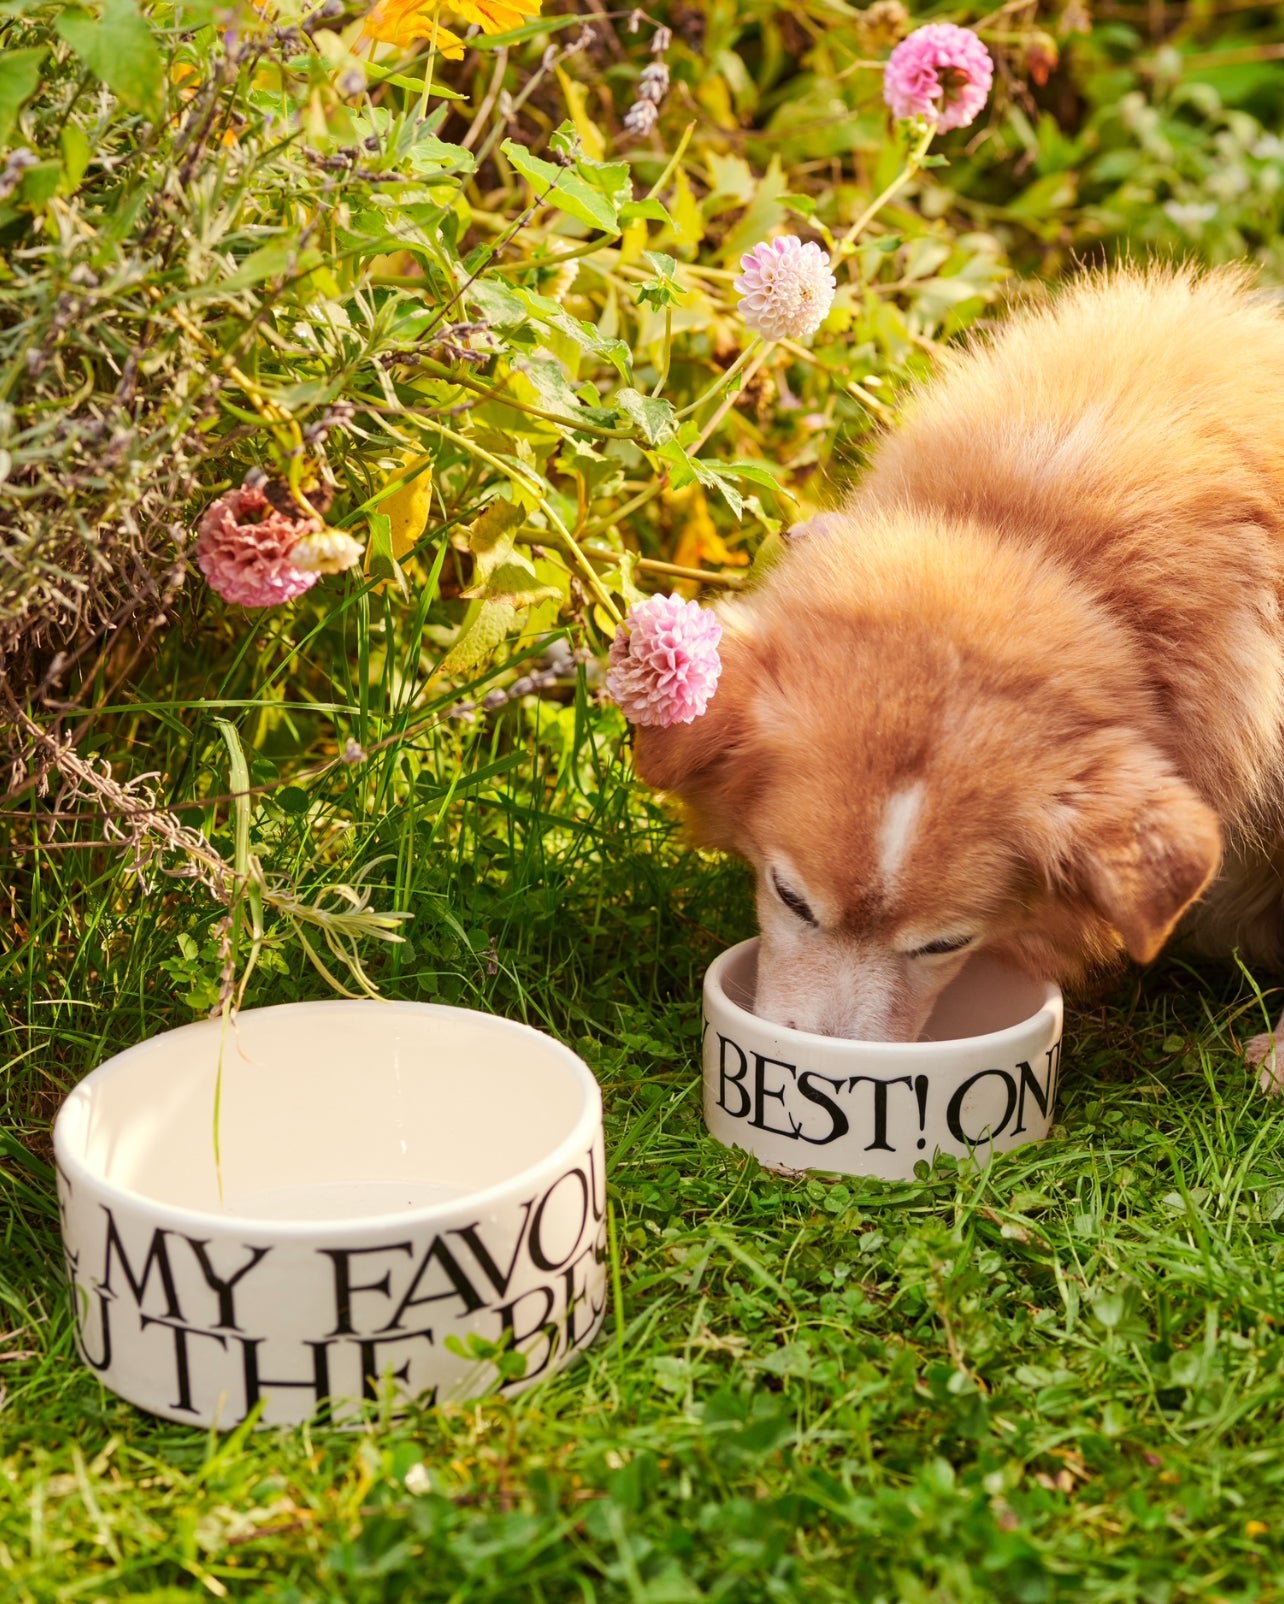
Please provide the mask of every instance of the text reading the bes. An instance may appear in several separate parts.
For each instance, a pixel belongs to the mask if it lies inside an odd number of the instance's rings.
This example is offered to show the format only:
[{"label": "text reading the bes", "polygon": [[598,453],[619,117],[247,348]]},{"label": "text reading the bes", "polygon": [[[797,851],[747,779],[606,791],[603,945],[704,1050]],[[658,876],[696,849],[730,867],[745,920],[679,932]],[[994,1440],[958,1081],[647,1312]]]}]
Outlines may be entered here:
[{"label": "text reading the bes", "polygon": [[[503,1223],[477,1220],[424,1238],[310,1248],[302,1265],[299,1251],[249,1242],[220,1242],[160,1226],[140,1233],[100,1202],[95,1207],[103,1244],[88,1266],[83,1251],[68,1257],[82,1358],[97,1371],[108,1373],[122,1344],[146,1336],[150,1360],[172,1374],[174,1411],[199,1415],[199,1399],[228,1392],[244,1417],[262,1397],[280,1389],[309,1392],[319,1408],[333,1399],[373,1398],[387,1376],[432,1401],[435,1391],[415,1384],[427,1360],[459,1328],[523,1352],[526,1370],[506,1386],[538,1376],[560,1357],[591,1340],[604,1311],[604,1300],[594,1296],[603,1257],[605,1205],[599,1154],[591,1149],[584,1161],[570,1168],[541,1193],[522,1202]],[[288,1281],[316,1289],[319,1312],[314,1335],[289,1341],[264,1335],[272,1289]],[[60,1175],[64,1209],[71,1199],[70,1182]]]}]

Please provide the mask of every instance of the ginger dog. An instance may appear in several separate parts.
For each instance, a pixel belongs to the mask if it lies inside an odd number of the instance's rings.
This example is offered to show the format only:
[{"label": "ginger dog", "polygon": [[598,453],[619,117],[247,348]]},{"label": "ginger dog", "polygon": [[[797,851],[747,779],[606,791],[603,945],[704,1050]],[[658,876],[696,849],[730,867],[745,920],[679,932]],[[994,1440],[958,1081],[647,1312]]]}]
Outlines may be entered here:
[{"label": "ginger dog", "polygon": [[[1178,926],[1197,951],[1279,968],[1284,945],[1284,314],[1241,273],[1149,270],[1084,279],[1047,309],[1016,318],[992,344],[964,351],[911,403],[903,426],[880,442],[865,480],[839,511],[817,517],[755,591],[721,606],[723,676],[707,712],[691,724],[637,731],[636,766],[644,780],[683,799],[698,840],[739,854],[755,868],[761,937],[758,1011],[783,1024],[832,1035],[893,1040],[916,1038],[943,986],[978,946],[1003,951],[1039,975],[1068,983],[1124,952],[1149,962]],[[1249,1047],[1272,1077],[1284,1023]]]}]

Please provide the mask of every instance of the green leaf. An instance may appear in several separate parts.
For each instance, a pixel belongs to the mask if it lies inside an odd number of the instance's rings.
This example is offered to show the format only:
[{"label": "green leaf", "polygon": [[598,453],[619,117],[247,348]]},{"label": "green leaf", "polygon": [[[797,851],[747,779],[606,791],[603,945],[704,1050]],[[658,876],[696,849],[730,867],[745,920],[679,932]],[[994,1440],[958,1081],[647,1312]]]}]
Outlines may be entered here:
[{"label": "green leaf", "polygon": [[37,163],[24,171],[17,193],[24,203],[35,208],[42,207],[58,193],[63,177],[63,166],[56,158]]},{"label": "green leaf", "polygon": [[404,157],[411,170],[417,174],[438,173],[445,171],[472,172],[476,164],[475,158],[471,152],[458,145],[447,142],[433,136],[425,135],[415,140],[404,152]]},{"label": "green leaf", "polygon": [[648,197],[638,201],[628,200],[619,206],[619,220],[622,225],[641,219],[659,222],[675,230],[677,225],[666,207],[657,199]]},{"label": "green leaf", "polygon": [[163,116],[165,83],[164,62],[151,29],[134,0],[106,0],[101,18],[75,6],[64,8],[56,19],[57,32],[83,62],[127,106],[156,123]]},{"label": "green leaf", "polygon": [[5,145],[17,119],[18,112],[39,86],[41,77],[41,65],[47,52],[39,47],[30,49],[8,50],[0,54],[0,146]]},{"label": "green leaf", "polygon": [[489,571],[484,587],[473,585],[461,593],[465,598],[504,603],[517,610],[560,597],[560,589],[541,579],[531,561],[522,554],[514,552],[509,558]]},{"label": "green leaf", "polygon": [[621,412],[635,425],[649,445],[659,446],[674,435],[677,429],[677,416],[672,403],[661,397],[643,395],[632,387],[625,387],[617,391],[613,399]]},{"label": "green leaf", "polygon": [[[515,170],[530,183],[538,203],[551,205],[590,227],[613,236],[619,234],[618,201],[602,189],[586,183],[579,173],[543,160],[512,139],[506,139],[500,147]],[[591,164],[580,163],[581,169]]]},{"label": "green leaf", "polygon": [[467,287],[467,296],[477,307],[487,322],[499,328],[508,329],[516,328],[526,321],[529,315],[529,309],[508,287],[497,280],[479,278]]},{"label": "green leaf", "polygon": [[93,151],[87,136],[78,124],[68,121],[61,130],[60,143],[64,168],[64,193],[72,193],[78,187],[88,167]]},{"label": "green leaf", "polygon": [[394,584],[402,598],[407,599],[410,593],[409,586],[404,573],[394,554],[391,519],[386,513],[372,512],[369,516],[370,533],[364,570],[373,581]]},{"label": "green leaf", "polygon": [[[475,523],[466,538],[475,562],[472,583],[461,594],[468,599],[505,608],[514,615],[517,611],[560,596],[558,589],[539,577],[531,560],[515,549],[515,535],[524,520],[523,509],[505,500],[492,501]],[[501,614],[492,609],[491,613],[479,612],[473,624],[485,635],[501,622]],[[452,659],[473,635],[471,626],[466,635],[462,634],[452,650]],[[457,660],[451,671],[460,672]]]},{"label": "green leaf", "polygon": [[737,262],[742,254],[761,241],[770,237],[784,222],[787,214],[781,198],[787,192],[789,180],[784,172],[778,156],[773,156],[766,173],[754,187],[752,198],[740,219],[723,241],[720,252],[721,259],[726,262]]},{"label": "green leaf", "polygon": [[200,299],[235,293],[268,279],[282,277],[288,274],[301,275],[318,266],[322,260],[321,253],[315,249],[299,250],[294,241],[274,241],[251,253],[229,277],[196,287],[186,295],[185,299]]},{"label": "green leaf", "polygon": [[572,316],[560,303],[527,289],[520,289],[515,293],[527,307],[534,320],[564,335],[578,348],[608,360],[625,381],[629,381],[631,355],[628,345],[622,340],[604,337],[597,328]]},{"label": "green leaf", "polygon": [[[531,398],[544,410],[556,412],[573,419],[584,412],[583,404],[559,363],[550,359],[543,359],[532,356],[514,362],[509,387],[514,396],[522,400],[529,399],[523,392],[529,390]],[[532,419],[529,424],[534,428],[539,428],[539,420]]]}]

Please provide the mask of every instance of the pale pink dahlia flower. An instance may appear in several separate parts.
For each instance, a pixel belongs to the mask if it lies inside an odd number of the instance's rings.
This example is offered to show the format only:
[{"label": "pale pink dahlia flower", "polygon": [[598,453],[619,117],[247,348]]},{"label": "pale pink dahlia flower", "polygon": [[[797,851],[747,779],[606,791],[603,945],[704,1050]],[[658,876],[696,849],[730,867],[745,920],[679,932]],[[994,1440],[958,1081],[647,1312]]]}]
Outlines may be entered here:
[{"label": "pale pink dahlia flower", "polygon": [[833,302],[836,283],[827,254],[817,245],[789,234],[761,243],[741,258],[742,273],[733,284],[742,298],[739,310],[745,322],[769,339],[800,338],[814,334],[826,317]]},{"label": "pale pink dahlia flower", "polygon": [[948,23],[929,23],[914,31],[896,47],[886,65],[883,97],[897,118],[921,116],[933,121],[941,132],[970,125],[984,108],[993,80],[993,62],[985,45],[973,31]]},{"label": "pale pink dahlia flower", "polygon": [[696,603],[676,595],[651,597],[634,608],[619,629],[611,646],[606,688],[632,723],[660,728],[690,722],[703,713],[715,691],[722,668],[717,647],[723,630],[715,614]]},{"label": "pale pink dahlia flower", "polygon": [[261,488],[240,487],[214,500],[200,520],[195,551],[197,563],[211,587],[228,602],[249,607],[267,607],[290,601],[310,589],[320,575],[294,566],[289,555],[302,538],[320,532],[320,520],[290,517],[273,506]]}]

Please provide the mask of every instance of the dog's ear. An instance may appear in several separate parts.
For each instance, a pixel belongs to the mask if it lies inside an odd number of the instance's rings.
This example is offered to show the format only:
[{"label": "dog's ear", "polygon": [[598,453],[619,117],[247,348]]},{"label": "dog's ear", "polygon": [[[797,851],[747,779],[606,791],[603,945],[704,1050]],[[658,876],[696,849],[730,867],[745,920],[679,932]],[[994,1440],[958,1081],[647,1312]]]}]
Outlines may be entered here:
[{"label": "dog's ear", "polygon": [[1151,747],[1129,742],[1095,758],[1057,800],[1060,870],[1122,938],[1127,951],[1136,960],[1146,964],[1157,956],[1182,914],[1198,898],[1218,869],[1222,847],[1218,817]]},{"label": "dog's ear", "polygon": [[735,850],[743,803],[754,783],[757,768],[751,748],[756,727],[755,696],[764,669],[759,644],[751,632],[743,629],[724,633],[721,651],[722,669],[717,688],[705,712],[689,723],[666,727],[637,727],[634,739],[634,766],[640,777],[655,789],[672,792],[684,802],[693,834],[701,844]]}]

